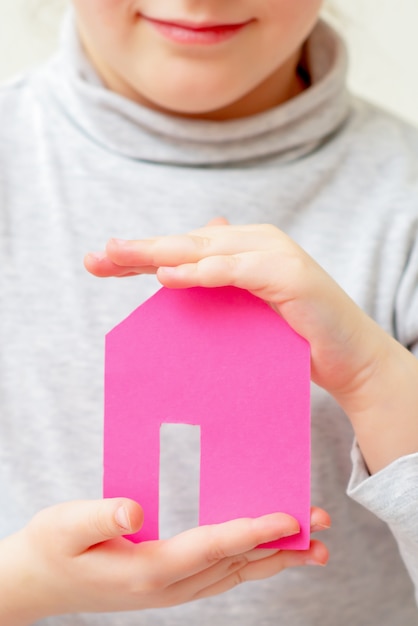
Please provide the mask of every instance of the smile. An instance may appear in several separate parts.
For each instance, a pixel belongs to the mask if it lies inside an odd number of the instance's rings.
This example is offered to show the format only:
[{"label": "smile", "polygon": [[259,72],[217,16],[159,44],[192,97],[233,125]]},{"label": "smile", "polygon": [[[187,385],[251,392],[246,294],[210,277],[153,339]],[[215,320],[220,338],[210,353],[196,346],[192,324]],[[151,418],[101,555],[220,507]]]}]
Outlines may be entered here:
[{"label": "smile", "polygon": [[219,24],[213,23],[197,24],[181,21],[168,21],[151,18],[141,15],[141,19],[148,23],[151,26],[160,34],[171,41],[182,44],[207,45],[217,44],[232,38],[236,35],[253,21],[252,19],[245,22],[228,24]]}]

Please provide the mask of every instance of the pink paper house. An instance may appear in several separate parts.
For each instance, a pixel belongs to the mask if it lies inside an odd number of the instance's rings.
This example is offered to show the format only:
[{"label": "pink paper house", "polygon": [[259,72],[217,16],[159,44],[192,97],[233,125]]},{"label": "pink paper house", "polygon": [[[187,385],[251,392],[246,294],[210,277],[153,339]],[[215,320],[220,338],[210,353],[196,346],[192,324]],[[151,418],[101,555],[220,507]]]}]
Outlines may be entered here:
[{"label": "pink paper house", "polygon": [[160,428],[163,423],[195,424],[201,426],[200,524],[216,523],[239,517],[251,517],[281,511],[297,517],[302,529],[299,535],[268,544],[284,548],[305,549],[309,546],[310,488],[310,409],[309,405],[310,355],[308,343],[292,330],[285,321],[264,302],[241,289],[228,287],[212,289],[160,290],[111,331],[106,338],[104,462],[104,497],[125,496],[138,501],[144,508],[145,522],[140,532],[130,537],[134,541],[158,539]]}]

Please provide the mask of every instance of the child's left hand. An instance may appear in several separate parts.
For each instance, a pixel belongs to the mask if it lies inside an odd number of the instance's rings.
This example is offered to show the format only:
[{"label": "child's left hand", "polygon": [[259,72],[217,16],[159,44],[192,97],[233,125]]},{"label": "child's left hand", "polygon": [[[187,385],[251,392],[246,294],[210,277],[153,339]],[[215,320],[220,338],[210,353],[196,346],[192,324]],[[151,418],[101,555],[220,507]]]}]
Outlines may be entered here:
[{"label": "child's left hand", "polygon": [[[186,234],[131,241],[109,240],[105,253],[86,255],[85,266],[90,272],[100,277],[156,273],[161,284],[173,288],[234,286],[245,289],[269,303],[297,332],[308,340],[311,346],[312,379],[335,397],[351,419],[361,448],[371,471],[377,471],[396,458],[418,450],[418,425],[415,408],[418,404],[418,361],[366,315],[319,265],[283,232],[271,225],[232,226],[219,219],[205,227]],[[396,405],[396,415],[388,411]]]}]

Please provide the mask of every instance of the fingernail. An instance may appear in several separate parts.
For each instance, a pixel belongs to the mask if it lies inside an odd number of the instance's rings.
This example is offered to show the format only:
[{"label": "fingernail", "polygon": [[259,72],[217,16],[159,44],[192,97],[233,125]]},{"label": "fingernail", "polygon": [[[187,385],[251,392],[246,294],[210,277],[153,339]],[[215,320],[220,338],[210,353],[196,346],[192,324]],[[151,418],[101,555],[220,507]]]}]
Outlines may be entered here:
[{"label": "fingernail", "polygon": [[311,526],[311,532],[314,532],[322,530],[327,530],[331,528],[331,527],[332,526],[323,524],[317,523],[316,523]]},{"label": "fingernail", "polygon": [[129,518],[129,516],[127,510],[124,506],[120,506],[122,507],[118,508],[115,514],[115,519],[119,527],[120,527],[125,530],[130,530],[131,528],[131,524]]},{"label": "fingernail", "polygon": [[159,269],[160,272],[162,272],[167,275],[172,275],[176,274],[177,268],[175,267],[165,266],[161,266]]},{"label": "fingernail", "polygon": [[108,243],[115,244],[119,246],[124,246],[128,244],[129,242],[129,240],[125,240],[116,238],[111,238]]},{"label": "fingernail", "polygon": [[106,258],[106,256],[105,252],[101,251],[97,252],[89,252],[86,256],[86,257],[90,257],[96,261],[101,261]]},{"label": "fingernail", "polygon": [[305,565],[316,566],[326,567],[326,563],[322,563],[317,561],[311,560],[307,560],[306,562],[305,560]]},{"label": "fingernail", "polygon": [[297,528],[297,529],[290,531],[287,532],[282,534],[281,537],[283,538],[292,536],[296,535],[300,533],[300,528]]}]

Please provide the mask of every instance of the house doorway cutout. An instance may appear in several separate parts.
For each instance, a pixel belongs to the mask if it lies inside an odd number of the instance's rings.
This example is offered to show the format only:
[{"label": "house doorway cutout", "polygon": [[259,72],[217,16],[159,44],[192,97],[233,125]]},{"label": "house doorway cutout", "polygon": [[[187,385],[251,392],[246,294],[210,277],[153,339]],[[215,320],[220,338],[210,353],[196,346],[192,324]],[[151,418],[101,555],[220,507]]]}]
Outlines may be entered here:
[{"label": "house doorway cutout", "polygon": [[160,466],[159,489],[159,535],[161,539],[166,539],[191,528],[197,527],[199,523],[200,464],[200,446],[201,428],[197,425],[162,423],[160,429]]}]

